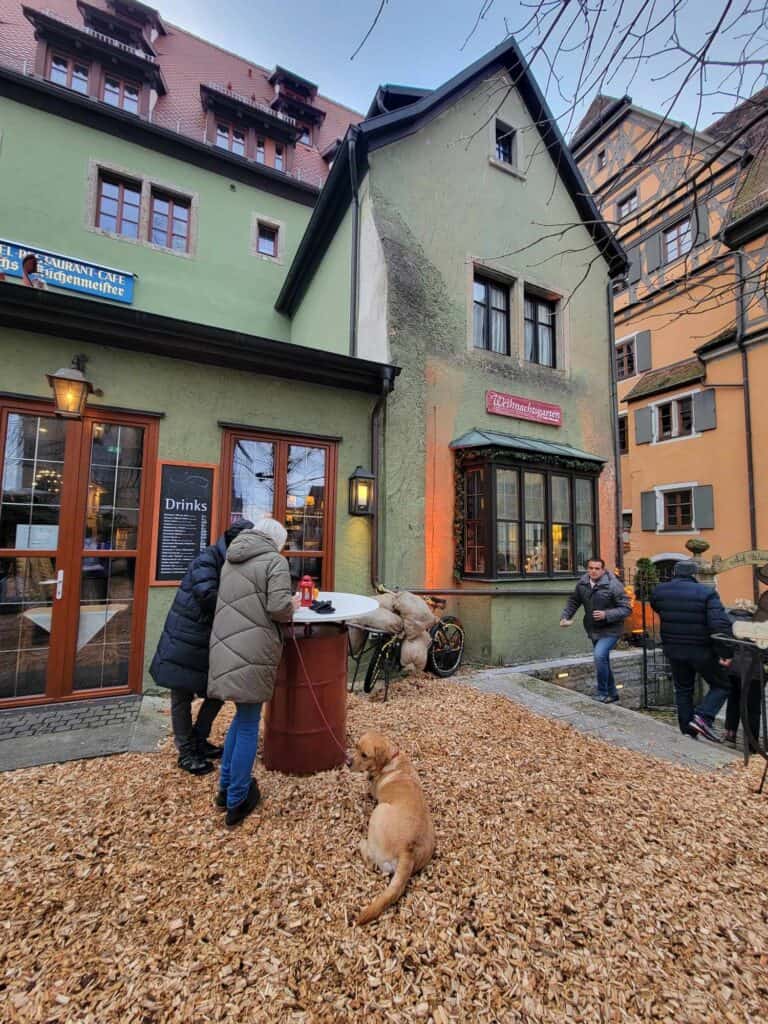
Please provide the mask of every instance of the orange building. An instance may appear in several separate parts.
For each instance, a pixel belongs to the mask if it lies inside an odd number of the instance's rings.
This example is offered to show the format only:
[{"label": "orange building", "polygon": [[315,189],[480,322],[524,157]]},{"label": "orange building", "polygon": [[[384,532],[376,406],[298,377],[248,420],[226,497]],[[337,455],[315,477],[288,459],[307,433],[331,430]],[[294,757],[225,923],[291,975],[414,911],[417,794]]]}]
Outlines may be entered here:
[{"label": "orange building", "polygon": [[[664,576],[679,558],[690,557],[684,545],[694,536],[709,542],[708,558],[768,547],[768,452],[764,440],[768,435],[768,292],[765,281],[768,248],[768,90],[763,90],[701,132],[634,106],[630,98],[597,97],[572,140],[572,151],[606,221],[612,224],[631,261],[627,280],[616,287],[614,305],[616,388],[625,569],[629,580],[639,557],[650,557]],[[758,594],[753,568],[746,566],[721,574],[717,584],[726,602]]]}]

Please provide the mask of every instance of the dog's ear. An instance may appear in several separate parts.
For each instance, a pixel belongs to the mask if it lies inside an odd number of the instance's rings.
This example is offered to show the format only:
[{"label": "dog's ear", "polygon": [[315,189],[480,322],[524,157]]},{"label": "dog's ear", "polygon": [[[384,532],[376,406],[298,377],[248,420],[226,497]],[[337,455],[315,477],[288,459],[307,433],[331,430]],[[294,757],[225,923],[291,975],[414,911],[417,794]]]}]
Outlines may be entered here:
[{"label": "dog's ear", "polygon": [[396,753],[396,749],[390,740],[383,736],[379,736],[375,747],[374,758],[377,769],[381,772]]}]

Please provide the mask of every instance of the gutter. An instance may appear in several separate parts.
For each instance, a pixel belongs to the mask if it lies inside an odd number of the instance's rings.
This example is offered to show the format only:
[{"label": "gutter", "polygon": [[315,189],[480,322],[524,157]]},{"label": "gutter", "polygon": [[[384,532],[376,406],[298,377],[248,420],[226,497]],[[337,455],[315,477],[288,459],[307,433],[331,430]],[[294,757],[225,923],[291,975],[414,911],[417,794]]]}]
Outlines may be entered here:
[{"label": "gutter", "polygon": [[357,357],[357,338],[359,267],[360,219],[359,185],[356,155],[356,148],[358,132],[353,125],[349,130],[347,143],[349,154],[350,183],[353,207],[352,220],[352,240],[350,288],[350,323],[349,354],[353,357]]},{"label": "gutter", "polygon": [[[737,321],[736,342],[741,354],[742,374],[742,383],[744,398],[745,435],[746,453],[750,535],[750,545],[753,550],[757,549],[757,529],[752,424],[748,354],[745,342],[746,328],[745,280],[744,271],[744,254],[742,250],[735,250],[737,277]],[[757,577],[753,568],[752,576],[753,600],[757,603],[760,595]]]},{"label": "gutter", "polygon": [[619,447],[619,419],[615,351],[615,333],[612,286],[613,282],[610,278],[606,285],[608,326],[609,348],[609,366],[610,400],[612,412],[611,421],[612,442],[616,487],[615,493],[616,567],[623,575],[624,565],[622,508],[623,510],[621,471],[621,455]]}]

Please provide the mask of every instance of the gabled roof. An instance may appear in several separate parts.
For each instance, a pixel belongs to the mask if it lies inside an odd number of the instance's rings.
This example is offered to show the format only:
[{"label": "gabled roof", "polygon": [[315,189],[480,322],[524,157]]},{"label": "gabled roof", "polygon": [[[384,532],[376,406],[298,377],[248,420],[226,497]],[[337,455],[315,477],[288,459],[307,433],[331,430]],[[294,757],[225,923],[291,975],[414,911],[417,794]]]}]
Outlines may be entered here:
[{"label": "gabled roof", "polygon": [[645,373],[625,397],[626,402],[634,401],[640,398],[675,389],[684,385],[702,380],[705,376],[705,369],[698,355],[685,360]]},{"label": "gabled roof", "polygon": [[291,314],[298,305],[352,199],[352,174],[360,181],[368,167],[368,153],[416,132],[462,95],[469,91],[478,80],[495,70],[507,70],[540,133],[557,171],[590,235],[607,262],[612,276],[625,272],[628,264],[624,251],[602,218],[537,83],[514,39],[509,38],[443,85],[398,110],[378,115],[350,127],[296,254],[275,305],[278,311]]},{"label": "gabled roof", "polygon": [[576,448],[567,444],[508,434],[504,432],[485,430],[474,428],[452,441],[449,446],[452,449],[483,448],[491,446],[511,449],[535,454],[556,456],[562,459],[576,459],[590,461],[601,464],[607,462],[605,458]]},{"label": "gabled roof", "polygon": [[388,113],[408,105],[423,97],[432,91],[422,88],[389,84],[379,86],[367,112],[366,117],[370,118],[384,113]]},{"label": "gabled roof", "polygon": [[575,147],[607,120],[617,111],[626,105],[631,105],[631,97],[627,96],[617,98],[602,94],[598,94],[592,101],[586,113],[577,126],[571,142],[571,149]]}]

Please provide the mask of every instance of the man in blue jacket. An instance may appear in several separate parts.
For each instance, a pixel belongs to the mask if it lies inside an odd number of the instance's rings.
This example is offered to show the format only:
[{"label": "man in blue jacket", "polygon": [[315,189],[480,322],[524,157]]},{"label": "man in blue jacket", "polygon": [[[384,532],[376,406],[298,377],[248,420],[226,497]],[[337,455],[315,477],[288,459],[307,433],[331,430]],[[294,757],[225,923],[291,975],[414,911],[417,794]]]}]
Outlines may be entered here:
[{"label": "man in blue jacket", "polygon": [[597,683],[595,699],[602,703],[613,703],[620,700],[610,663],[610,653],[622,635],[624,619],[631,613],[631,604],[622,584],[614,575],[606,571],[603,558],[590,558],[587,564],[587,572],[580,578],[561,615],[560,626],[570,626],[579,605],[584,608],[583,626],[593,644]]},{"label": "man in blue jacket", "polygon": [[[180,584],[169,612],[149,671],[156,684],[171,689],[171,718],[175,744],[179,753],[178,767],[194,775],[204,775],[214,770],[210,758],[221,757],[222,749],[209,742],[211,727],[224,702],[207,697],[210,637],[217,600],[221,573],[229,545],[241,531],[253,528],[253,522],[242,520],[232,526],[215,542],[193,560]],[[192,720],[192,703],[197,696],[204,698],[194,724]]]},{"label": "man in blue jacket", "polygon": [[[670,663],[673,678],[680,732],[697,738],[701,735],[714,742],[722,742],[713,727],[716,716],[728,698],[729,688],[727,677],[720,663],[712,634],[732,635],[732,624],[715,590],[698,582],[695,578],[697,567],[695,562],[686,560],[675,564],[673,579],[654,588],[651,597],[651,606],[659,614],[663,650]],[[709,691],[699,707],[694,709],[693,696],[695,679],[697,672],[709,684]]]}]

